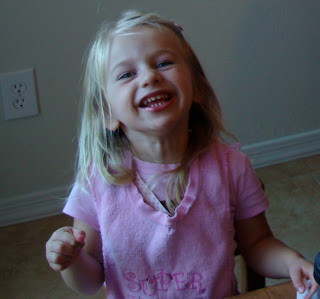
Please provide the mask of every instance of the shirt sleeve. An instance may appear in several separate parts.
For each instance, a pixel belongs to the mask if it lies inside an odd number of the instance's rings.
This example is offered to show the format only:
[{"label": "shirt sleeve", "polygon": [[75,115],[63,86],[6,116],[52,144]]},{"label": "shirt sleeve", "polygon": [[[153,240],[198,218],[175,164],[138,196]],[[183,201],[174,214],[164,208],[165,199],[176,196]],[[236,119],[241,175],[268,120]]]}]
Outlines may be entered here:
[{"label": "shirt sleeve", "polygon": [[100,231],[97,213],[94,198],[92,193],[83,188],[76,182],[68,198],[65,206],[62,212],[72,217],[85,223],[94,229]]},{"label": "shirt sleeve", "polygon": [[256,174],[247,156],[237,150],[232,150],[231,153],[229,163],[231,163],[230,168],[232,171],[232,179],[233,191],[235,199],[235,212],[234,210],[235,219],[245,219],[253,217],[263,212],[268,208],[269,202],[264,191],[260,180]]}]

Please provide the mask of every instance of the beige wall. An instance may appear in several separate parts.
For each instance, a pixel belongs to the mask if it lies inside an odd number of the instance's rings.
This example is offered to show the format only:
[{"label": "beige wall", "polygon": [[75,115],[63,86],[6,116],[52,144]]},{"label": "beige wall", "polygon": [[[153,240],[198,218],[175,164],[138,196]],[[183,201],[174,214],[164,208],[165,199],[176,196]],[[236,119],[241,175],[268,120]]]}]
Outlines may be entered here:
[{"label": "beige wall", "polygon": [[115,18],[124,9],[132,7],[154,10],[168,17],[173,18],[184,28],[186,36],[198,54],[222,104],[229,129],[233,131],[244,145],[252,144],[319,129],[320,95],[320,37],[320,2],[316,0],[257,1],[251,0],[195,1],[191,0],[133,1],[116,1],[72,0],[66,1],[32,0],[0,0],[0,73],[35,67],[36,71],[40,109],[40,113],[37,117],[11,121],[4,121],[0,105],[0,204],[2,199],[68,185],[72,182],[74,158],[76,149],[77,117],[82,57],[90,38],[102,20]]}]

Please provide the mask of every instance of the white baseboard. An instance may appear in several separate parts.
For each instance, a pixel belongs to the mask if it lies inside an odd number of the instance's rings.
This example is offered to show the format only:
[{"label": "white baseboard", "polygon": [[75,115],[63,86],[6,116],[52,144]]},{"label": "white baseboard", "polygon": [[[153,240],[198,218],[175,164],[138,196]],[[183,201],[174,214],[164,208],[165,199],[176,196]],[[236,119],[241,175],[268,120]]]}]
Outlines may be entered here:
[{"label": "white baseboard", "polygon": [[[320,153],[320,129],[313,131],[295,135],[244,146],[241,149],[250,159],[254,168],[262,167],[304,157]],[[64,200],[67,195],[67,187],[60,187],[52,189],[14,197],[0,199],[0,227],[60,214],[65,202]]]},{"label": "white baseboard", "polygon": [[55,215],[60,214],[66,199],[68,187],[59,187],[55,188],[38,192],[0,199],[0,227],[19,223],[33,220]]},{"label": "white baseboard", "polygon": [[282,138],[270,140],[250,145],[245,145],[240,149],[249,157],[254,168],[258,168],[292,160],[314,155],[320,153],[320,129],[311,131],[305,133],[288,136]]}]

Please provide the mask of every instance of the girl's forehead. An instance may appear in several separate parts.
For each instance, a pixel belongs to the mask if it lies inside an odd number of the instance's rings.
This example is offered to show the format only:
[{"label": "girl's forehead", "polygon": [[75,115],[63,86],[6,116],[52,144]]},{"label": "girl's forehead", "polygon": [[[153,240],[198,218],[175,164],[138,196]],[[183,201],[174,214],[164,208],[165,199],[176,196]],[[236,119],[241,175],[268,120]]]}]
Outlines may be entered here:
[{"label": "girl's forehead", "polygon": [[123,32],[119,34],[114,35],[111,41],[111,48],[115,48],[118,46],[122,46],[126,44],[131,48],[141,46],[141,44],[152,46],[159,46],[157,47],[163,46],[175,48],[182,48],[181,42],[177,36],[169,29],[162,26],[157,27],[149,25],[142,25]]},{"label": "girl's forehead", "polygon": [[109,72],[119,64],[123,64],[126,62],[131,62],[138,61],[142,59],[147,59],[155,57],[160,53],[171,53],[177,56],[183,56],[183,47],[181,42],[177,36],[173,32],[168,29],[155,27],[148,25],[143,25],[114,36],[111,41],[110,45],[109,60],[108,58]]},{"label": "girl's forehead", "polygon": [[133,67],[144,64],[145,62],[152,63],[157,59],[169,55],[170,59],[174,59],[178,62],[189,64],[185,48],[183,42],[177,35],[168,28],[164,27],[159,27],[148,25],[142,25],[121,33],[115,34],[110,40],[108,54],[106,58],[104,71],[107,78],[113,78],[117,76],[119,72],[126,68]]}]

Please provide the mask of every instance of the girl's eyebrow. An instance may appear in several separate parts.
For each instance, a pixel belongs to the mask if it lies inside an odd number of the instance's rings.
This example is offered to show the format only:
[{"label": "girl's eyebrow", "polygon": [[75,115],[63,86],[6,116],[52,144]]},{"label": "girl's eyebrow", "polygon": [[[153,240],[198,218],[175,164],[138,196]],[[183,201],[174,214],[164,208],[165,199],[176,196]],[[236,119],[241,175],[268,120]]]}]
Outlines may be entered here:
[{"label": "girl's eyebrow", "polygon": [[160,49],[156,51],[151,55],[154,56],[152,55],[157,56],[159,56],[165,54],[167,54],[176,55],[180,53],[176,50],[169,48],[162,48],[164,49]]},{"label": "girl's eyebrow", "polygon": [[131,60],[127,59],[129,60],[125,60],[118,62],[120,63],[116,63],[114,66],[113,65],[111,70],[110,73],[112,73],[117,69],[122,67],[127,66],[131,64]]}]

